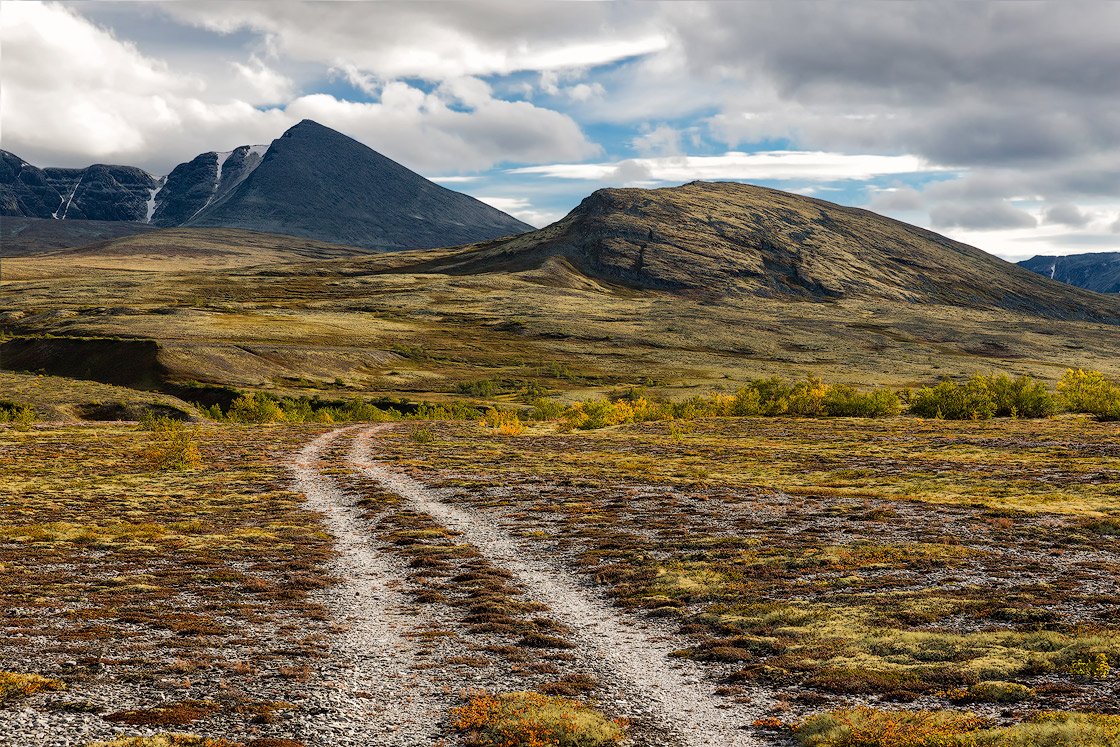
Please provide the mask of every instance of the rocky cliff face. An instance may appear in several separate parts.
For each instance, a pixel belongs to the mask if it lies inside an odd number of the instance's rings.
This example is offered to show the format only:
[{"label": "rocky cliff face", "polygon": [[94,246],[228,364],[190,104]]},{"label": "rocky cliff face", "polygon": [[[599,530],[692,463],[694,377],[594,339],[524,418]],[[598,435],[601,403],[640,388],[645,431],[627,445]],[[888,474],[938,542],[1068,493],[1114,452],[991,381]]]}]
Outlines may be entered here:
[{"label": "rocky cliff face", "polygon": [[1099,252],[1062,256],[1038,256],[1018,263],[1021,267],[1054,280],[1101,293],[1120,293],[1120,252]]},{"label": "rocky cliff face", "polygon": [[40,169],[5,151],[0,151],[0,215],[52,219],[100,220],[145,222],[147,216],[147,203],[158,183],[157,179],[143,170],[133,167],[97,164],[81,169],[50,168]]},{"label": "rocky cliff face", "polygon": [[150,222],[155,225],[166,227],[183,225],[243,181],[260,163],[266,146],[253,146],[245,145],[228,152],[208,152],[176,167],[165,179],[154,197],[153,213]]}]

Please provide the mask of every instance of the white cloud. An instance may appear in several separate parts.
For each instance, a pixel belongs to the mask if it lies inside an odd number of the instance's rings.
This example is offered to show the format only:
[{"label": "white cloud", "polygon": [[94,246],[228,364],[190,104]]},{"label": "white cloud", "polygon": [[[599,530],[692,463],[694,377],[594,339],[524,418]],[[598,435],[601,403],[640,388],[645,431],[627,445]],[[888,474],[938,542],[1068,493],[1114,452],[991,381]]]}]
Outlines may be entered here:
[{"label": "white cloud", "polygon": [[335,65],[344,62],[386,78],[417,78],[443,80],[459,77],[592,67],[665,49],[671,41],[650,15],[607,4],[449,3],[333,3],[327,11],[318,3],[242,2],[234,3],[169,3],[163,9],[180,19],[224,33],[246,28],[264,34],[273,48],[296,59]]},{"label": "white cloud", "polygon": [[476,196],[477,199],[538,228],[554,222],[563,217],[564,213],[539,209],[535,208],[527,198],[492,196]]},{"label": "white cloud", "polygon": [[616,162],[544,165],[512,169],[507,173],[539,175],[554,178],[609,182],[627,181],[683,182],[697,179],[812,180],[869,179],[879,175],[913,173],[937,170],[933,166],[914,156],[853,155],[836,153],[788,151],[770,151],[753,153],[729,152],[719,156],[688,156],[639,158]]},{"label": "white cloud", "polygon": [[[3,85],[0,89],[0,104],[3,108],[4,146],[37,165],[83,166],[95,161],[134,164],[159,174],[201,152],[270,141],[301,119],[310,118],[341,131],[421,172],[484,169],[505,161],[528,163],[593,157],[598,151],[569,116],[528,103],[495,99],[487,83],[471,76],[457,76],[429,93],[401,81],[376,79],[353,68],[338,68],[378,95],[377,102],[348,102],[327,94],[310,94],[290,100],[292,81],[254,56],[246,64],[230,60],[236,75],[244,80],[237,98],[209,96],[206,83],[188,73],[175,71],[67,7],[53,4],[2,3]],[[283,105],[263,110],[254,105],[272,102]]]},{"label": "white cloud", "polygon": [[231,63],[240,78],[245,84],[240,90],[246,90],[254,95],[246,97],[249,102],[257,105],[281,103],[291,98],[294,90],[294,84],[291,79],[270,68],[254,54],[246,64],[235,62]]},{"label": "white cloud", "polygon": [[640,134],[631,141],[632,147],[644,156],[676,156],[682,153],[681,133],[675,128],[663,124],[655,127],[643,127]]}]

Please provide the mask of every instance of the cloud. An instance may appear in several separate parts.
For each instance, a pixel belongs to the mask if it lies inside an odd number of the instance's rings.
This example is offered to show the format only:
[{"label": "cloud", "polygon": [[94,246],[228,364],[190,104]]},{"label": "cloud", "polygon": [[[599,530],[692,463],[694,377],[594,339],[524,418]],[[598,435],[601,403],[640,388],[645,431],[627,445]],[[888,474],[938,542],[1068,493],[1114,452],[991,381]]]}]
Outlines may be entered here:
[{"label": "cloud", "polygon": [[931,224],[936,228],[959,228],[975,230],[988,230],[1035,227],[1038,221],[1035,217],[1004,202],[943,204],[936,207],[930,212]]},{"label": "cloud", "polygon": [[291,79],[270,68],[254,54],[246,64],[235,62],[231,63],[240,78],[245,83],[241,90],[254,94],[245,98],[251,103],[259,105],[281,103],[291,98],[295,86]]},{"label": "cloud", "polygon": [[587,140],[576,123],[565,115],[524,102],[511,102],[459,91],[452,97],[461,103],[463,95],[470,98],[475,108],[464,110],[449,107],[445,92],[427,93],[402,82],[396,81],[384,85],[379,103],[343,101],[326,94],[314,94],[298,98],[285,106],[285,115],[293,121],[308,118],[339,130],[416,169],[423,171],[465,171],[485,169],[502,162],[538,162],[552,158],[579,160],[598,153],[598,148]]},{"label": "cloud", "polygon": [[698,179],[788,180],[793,179],[832,180],[848,179],[863,180],[880,175],[924,172],[932,168],[920,159],[910,156],[853,155],[819,152],[773,151],[751,153],[729,152],[719,156],[689,156],[638,158],[615,162],[543,165],[510,169],[510,174],[530,174],[562,179],[574,179],[605,182],[629,181],[683,182]]},{"label": "cloud", "polygon": [[923,210],[926,206],[926,201],[922,193],[915,189],[907,187],[892,187],[873,190],[874,195],[868,207],[873,211],[886,213],[895,212],[911,212]]},{"label": "cloud", "polygon": [[1118,215],[1116,220],[1111,224],[1110,228],[1111,232],[1116,234],[1120,234],[1120,215]]},{"label": "cloud", "polygon": [[563,217],[564,213],[560,212],[539,209],[533,206],[528,198],[516,197],[484,196],[476,196],[477,199],[494,207],[538,228],[554,222]]},{"label": "cloud", "polygon": [[1090,217],[1080,211],[1078,207],[1072,204],[1065,203],[1052,206],[1045,211],[1044,216],[1044,220],[1049,223],[1064,225],[1078,228],[1086,226],[1090,222]]},{"label": "cloud", "polygon": [[[345,72],[368,85],[377,102],[350,102],[322,92],[291,98],[293,82],[254,55],[245,63],[231,59],[229,68],[243,81],[239,97],[211,96],[205,81],[141,53],[135,45],[90,22],[71,7],[28,2],[2,4],[3,85],[0,89],[0,104],[3,108],[4,147],[39,165],[83,166],[95,161],[135,164],[159,174],[201,152],[270,141],[301,119],[309,117],[352,136],[412,168],[424,171],[482,170],[504,162],[533,163],[592,157],[600,152],[570,116],[526,102],[496,99],[486,81],[459,75],[429,92],[401,81],[373,79],[352,68]],[[280,104],[263,110],[259,104]]]},{"label": "cloud", "polygon": [[640,134],[631,141],[632,147],[640,153],[647,156],[680,155],[682,151],[682,144],[681,133],[676,129],[670,126],[662,124],[655,127],[643,127]]},{"label": "cloud", "polygon": [[668,37],[647,14],[605,4],[528,4],[520,2],[332,4],[327,12],[319,3],[243,2],[169,3],[163,9],[182,20],[224,33],[247,29],[265,35],[273,49],[297,59],[335,65],[343,61],[386,78],[417,78],[436,81],[459,77],[592,67],[655,52],[669,46]]}]

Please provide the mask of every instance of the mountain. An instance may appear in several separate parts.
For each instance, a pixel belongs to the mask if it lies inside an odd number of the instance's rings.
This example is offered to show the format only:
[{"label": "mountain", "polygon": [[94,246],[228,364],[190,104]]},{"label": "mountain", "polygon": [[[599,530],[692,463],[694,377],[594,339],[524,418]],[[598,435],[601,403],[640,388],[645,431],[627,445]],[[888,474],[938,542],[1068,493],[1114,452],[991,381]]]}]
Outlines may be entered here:
[{"label": "mountain", "polygon": [[1063,256],[1048,256],[1040,255],[1018,263],[1021,267],[1054,280],[1101,293],[1120,293],[1120,252],[1100,252]]},{"label": "mountain", "polygon": [[96,164],[83,169],[37,168],[12,153],[0,150],[0,215],[29,218],[142,222],[161,227],[192,226],[237,228],[281,234],[371,249],[429,248],[484,241],[529,231],[532,227],[469,196],[443,188],[347,136],[305,119],[268,145],[244,145],[227,152],[206,152],[178,166],[161,179],[135,167]]},{"label": "mountain", "polygon": [[853,298],[977,308],[997,308],[1052,318],[1120,321],[1120,301],[1055,283],[975,248],[923,229],[866,211],[762,187],[736,183],[693,182],[679,187],[656,189],[599,189],[561,220],[537,231],[418,261],[406,270],[461,274],[548,269],[561,274],[567,268],[593,280],[640,289],[660,290],[702,299],[728,299],[748,304],[751,296],[810,301],[826,301]]},{"label": "mountain", "polygon": [[116,221],[146,221],[147,203],[158,183],[152,175],[136,167],[96,164],[82,169],[54,168],[39,169],[6,151],[0,151],[0,215],[40,218]]},{"label": "mountain", "polygon": [[149,223],[160,226],[178,226],[184,224],[242,182],[260,163],[267,145],[245,145],[228,152],[210,152],[199,155],[189,162],[178,165],[163,181],[160,188],[153,196],[153,208]]},{"label": "mountain", "polygon": [[428,248],[488,240],[532,230],[531,226],[466,195],[443,188],[348,137],[309,120],[302,121],[271,143],[260,164],[240,183],[185,223],[190,226],[236,227],[310,238],[361,247],[385,249]]}]

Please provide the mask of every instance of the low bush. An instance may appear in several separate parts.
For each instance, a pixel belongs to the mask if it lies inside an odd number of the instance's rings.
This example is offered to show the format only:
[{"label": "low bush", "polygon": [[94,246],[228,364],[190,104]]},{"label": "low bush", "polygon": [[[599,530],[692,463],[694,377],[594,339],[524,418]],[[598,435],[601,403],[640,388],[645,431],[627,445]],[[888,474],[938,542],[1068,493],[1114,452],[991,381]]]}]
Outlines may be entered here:
[{"label": "low bush", "polygon": [[29,405],[6,401],[0,401],[0,423],[10,423],[15,430],[28,430],[37,419],[35,410]]},{"label": "low bush", "polygon": [[213,739],[201,737],[195,735],[175,734],[131,737],[122,737],[108,741],[102,741],[91,743],[88,747],[237,747],[233,743],[220,739]]},{"label": "low bush", "polygon": [[958,737],[981,729],[988,724],[985,720],[972,714],[949,711],[889,711],[866,707],[860,707],[812,716],[794,729],[798,739],[806,747],[938,747],[965,743],[956,741]]},{"label": "low bush", "polygon": [[1017,703],[1031,698],[1034,694],[1034,689],[1018,683],[990,680],[980,682],[968,687],[949,691],[945,694],[950,701],[956,703]]},{"label": "low bush", "polygon": [[226,419],[234,422],[250,424],[265,424],[282,422],[286,420],[285,413],[275,398],[262,393],[253,393],[240,396],[232,402],[225,415]]},{"label": "low bush", "polygon": [[624,736],[623,725],[608,719],[597,711],[575,700],[529,692],[513,692],[501,694],[478,693],[471,696],[467,704],[452,710],[452,726],[464,734],[466,743],[475,747],[605,747],[621,743]]},{"label": "low bush", "polygon": [[1074,660],[1070,666],[1070,672],[1073,676],[1094,679],[1106,679],[1110,671],[1110,665],[1106,653],[1091,653]]},{"label": "low bush", "polygon": [[1027,376],[1011,378],[1004,374],[985,378],[984,382],[990,391],[995,404],[995,416],[1034,418],[1048,417],[1058,412],[1058,400],[1049,390],[1046,385]]},{"label": "low bush", "polygon": [[35,674],[0,671],[0,704],[5,703],[29,696],[39,692],[62,690],[66,686],[60,681]]},{"label": "low bush", "polygon": [[861,392],[849,386],[836,385],[829,388],[825,395],[823,404],[827,415],[837,417],[886,417],[900,414],[901,404],[898,394],[887,389],[880,389],[869,392]]},{"label": "low bush", "polygon": [[1064,407],[1070,411],[1091,414],[1101,420],[1120,420],[1120,383],[1109,380],[1101,372],[1069,369],[1057,385],[1059,396]]},{"label": "low bush", "polygon": [[1002,729],[995,729],[983,735],[978,742],[981,747],[1120,747],[1120,715],[1109,715],[1092,713],[1049,712],[1037,715],[1026,722]]},{"label": "low bush", "polygon": [[982,376],[976,376],[964,385],[949,381],[944,381],[933,387],[924,387],[910,395],[909,412],[920,417],[956,420],[977,420],[992,418],[996,412],[996,404],[994,396]]},{"label": "low bush", "polygon": [[508,411],[491,408],[486,410],[480,421],[480,425],[490,428],[500,434],[514,436],[522,434],[525,428],[517,413]]},{"label": "low bush", "polygon": [[188,470],[201,468],[203,461],[198,445],[199,432],[197,427],[189,425],[183,421],[163,416],[158,417],[148,414],[141,421],[141,428],[150,432],[149,441],[143,452],[144,462],[151,468],[161,470]]},{"label": "low bush", "polygon": [[820,378],[811,376],[801,381],[790,383],[776,377],[756,380],[738,390],[734,395],[720,394],[693,397],[674,402],[649,398],[639,389],[615,399],[600,399],[577,402],[565,408],[560,403],[545,399],[536,400],[530,417],[541,420],[560,420],[563,430],[591,430],[626,423],[710,417],[780,416],[805,417],[881,417],[895,415],[901,411],[901,403],[897,394],[887,389],[862,392],[850,386],[825,384]]}]

